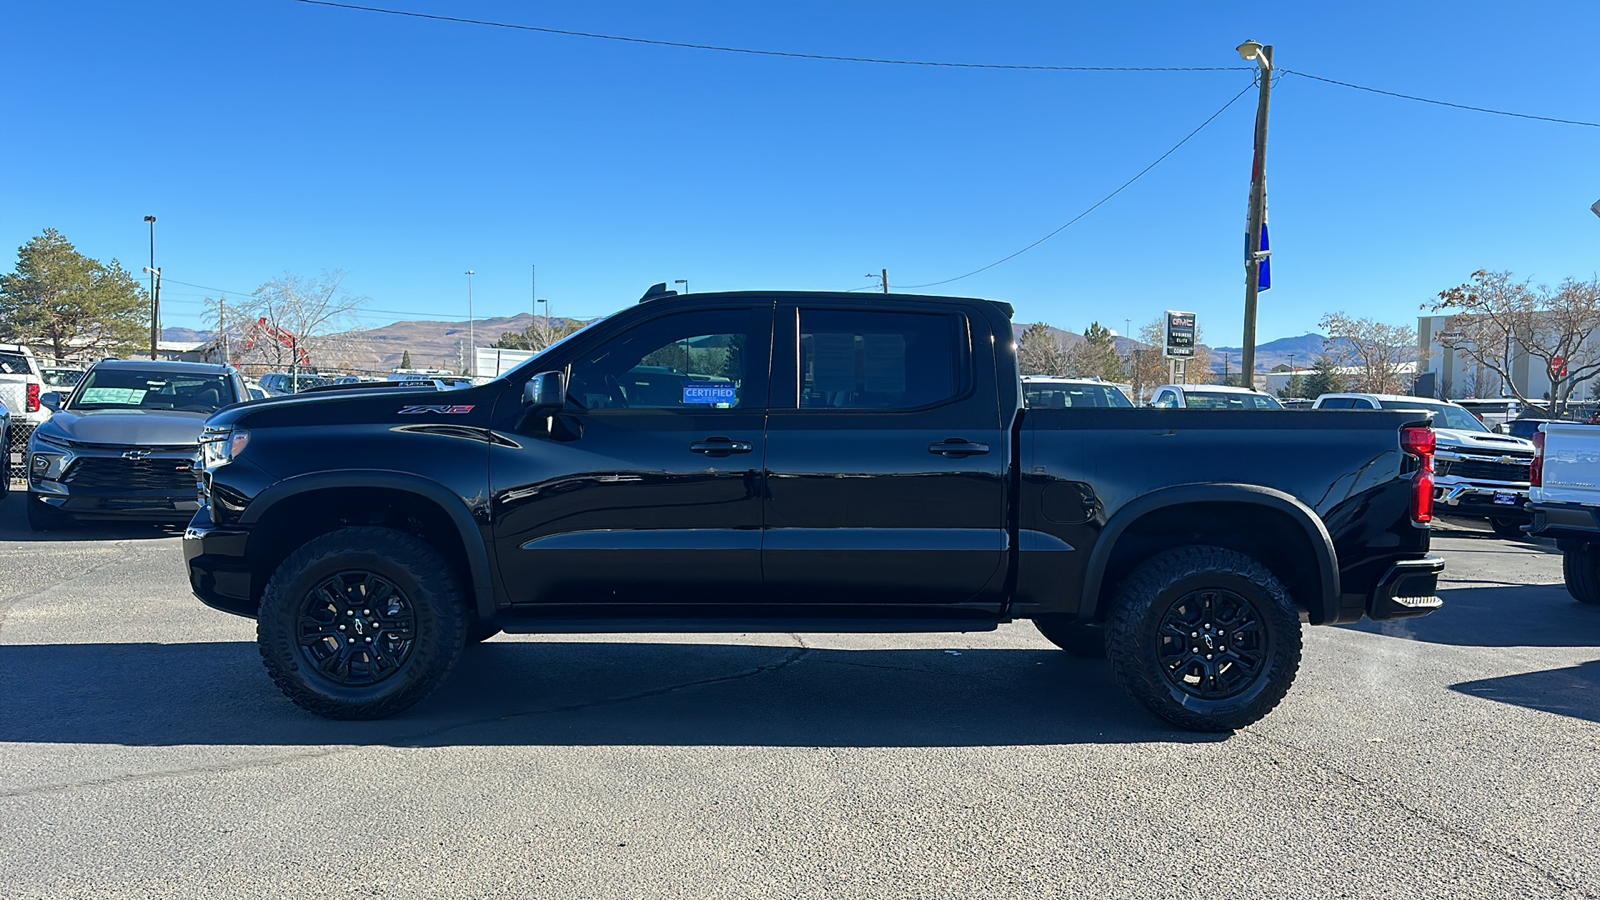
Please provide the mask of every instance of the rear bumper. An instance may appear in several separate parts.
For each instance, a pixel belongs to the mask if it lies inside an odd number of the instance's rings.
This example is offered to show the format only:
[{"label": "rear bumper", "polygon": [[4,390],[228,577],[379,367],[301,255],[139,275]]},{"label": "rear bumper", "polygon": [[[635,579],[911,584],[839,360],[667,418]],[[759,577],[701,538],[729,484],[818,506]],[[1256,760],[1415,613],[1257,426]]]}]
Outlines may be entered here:
[{"label": "rear bumper", "polygon": [[183,539],[183,551],[193,593],[206,605],[216,609],[253,619],[257,612],[258,604],[246,555],[246,549],[249,533],[241,529],[215,527],[202,510],[186,530]]},{"label": "rear bumper", "polygon": [[1575,504],[1541,504],[1531,506],[1532,523],[1528,531],[1533,536],[1556,539],[1560,542],[1600,543],[1600,507]]},{"label": "rear bumper", "polygon": [[1370,620],[1379,621],[1417,617],[1429,614],[1443,605],[1437,594],[1437,582],[1445,567],[1444,559],[1426,558],[1418,560],[1406,560],[1394,564],[1379,582],[1367,599],[1366,614]]}]

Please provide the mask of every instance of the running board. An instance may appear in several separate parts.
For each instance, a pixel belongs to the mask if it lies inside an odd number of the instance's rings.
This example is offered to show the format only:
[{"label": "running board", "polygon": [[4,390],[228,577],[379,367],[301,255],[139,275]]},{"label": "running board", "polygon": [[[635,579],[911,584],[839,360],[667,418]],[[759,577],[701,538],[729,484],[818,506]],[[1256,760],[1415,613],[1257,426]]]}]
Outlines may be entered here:
[{"label": "running board", "polygon": [[706,617],[637,618],[633,617],[553,617],[501,613],[496,622],[508,634],[558,634],[725,633],[913,633],[984,632],[996,630],[1000,622],[993,618],[937,618],[761,617],[754,618]]}]

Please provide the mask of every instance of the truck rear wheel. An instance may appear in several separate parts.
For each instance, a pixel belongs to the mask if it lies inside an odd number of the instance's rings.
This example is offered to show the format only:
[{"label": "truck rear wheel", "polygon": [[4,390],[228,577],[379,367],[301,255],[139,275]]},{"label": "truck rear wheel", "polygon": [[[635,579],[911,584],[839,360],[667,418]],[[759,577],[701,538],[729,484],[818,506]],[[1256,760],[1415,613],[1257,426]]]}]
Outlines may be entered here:
[{"label": "truck rear wheel", "polygon": [[1042,617],[1033,619],[1034,626],[1049,641],[1072,656],[1090,659],[1103,659],[1107,657],[1106,640],[1107,630],[1103,624],[1074,621],[1063,622],[1052,617]]},{"label": "truck rear wheel", "polygon": [[311,712],[333,719],[376,719],[397,713],[420,701],[440,685],[460,657],[465,642],[467,618],[456,582],[447,564],[431,547],[412,535],[382,527],[352,527],[320,536],[295,551],[277,568],[265,589],[258,613],[258,648],[272,680],[294,703]]},{"label": "truck rear wheel", "polygon": [[1564,581],[1570,595],[1579,602],[1591,605],[1600,605],[1600,553],[1593,545],[1585,545],[1578,549],[1563,551],[1563,571]]},{"label": "truck rear wheel", "polygon": [[1110,621],[1107,645],[1114,673],[1125,690],[1153,713],[1184,729],[1212,732],[1232,731],[1258,721],[1281,702],[1297,674],[1302,648],[1299,616],[1286,589],[1270,570],[1249,555],[1219,547],[1193,546],[1161,552],[1138,567],[1120,586]]}]

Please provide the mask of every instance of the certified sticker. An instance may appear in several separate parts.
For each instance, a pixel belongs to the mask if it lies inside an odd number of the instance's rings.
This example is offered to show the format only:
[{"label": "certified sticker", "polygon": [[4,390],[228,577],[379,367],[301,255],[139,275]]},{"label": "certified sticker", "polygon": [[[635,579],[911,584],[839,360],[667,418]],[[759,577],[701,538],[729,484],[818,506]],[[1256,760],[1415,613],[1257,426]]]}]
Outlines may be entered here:
[{"label": "certified sticker", "polygon": [[731,405],[736,402],[736,387],[730,383],[691,383],[683,386],[683,404],[717,405],[726,404]]}]

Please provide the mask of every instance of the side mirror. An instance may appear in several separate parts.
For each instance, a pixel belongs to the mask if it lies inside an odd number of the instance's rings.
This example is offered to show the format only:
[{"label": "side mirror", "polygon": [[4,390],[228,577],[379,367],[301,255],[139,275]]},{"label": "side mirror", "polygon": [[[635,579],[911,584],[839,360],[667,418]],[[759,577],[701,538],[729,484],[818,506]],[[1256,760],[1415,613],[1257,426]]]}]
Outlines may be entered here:
[{"label": "side mirror", "polygon": [[530,410],[542,410],[559,409],[565,404],[566,394],[566,387],[563,373],[556,371],[549,371],[534,374],[525,385],[523,393],[523,404]]},{"label": "side mirror", "polygon": [[60,411],[62,404],[62,398],[59,392],[52,391],[44,393],[39,396],[39,404],[44,407],[54,412]]}]

